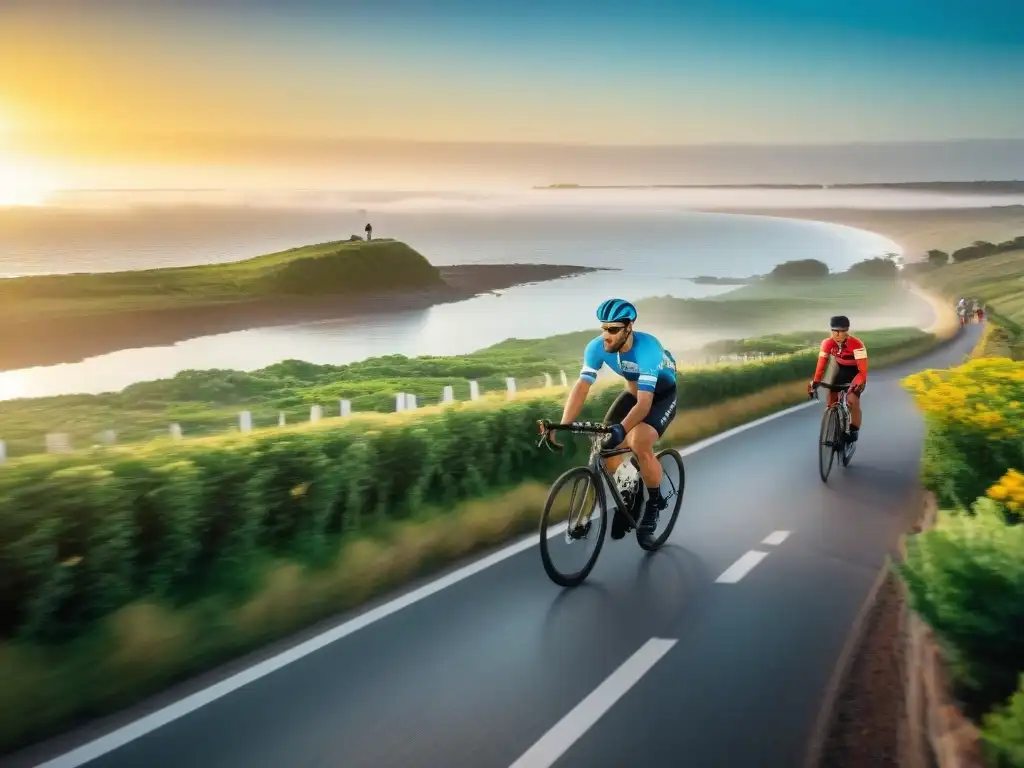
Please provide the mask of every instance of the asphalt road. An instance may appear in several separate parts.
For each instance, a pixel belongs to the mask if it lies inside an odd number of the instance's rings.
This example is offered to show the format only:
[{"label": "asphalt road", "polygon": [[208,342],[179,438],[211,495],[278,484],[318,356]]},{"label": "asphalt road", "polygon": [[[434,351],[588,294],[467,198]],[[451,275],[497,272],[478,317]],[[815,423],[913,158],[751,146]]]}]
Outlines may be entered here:
[{"label": "asphalt road", "polygon": [[923,424],[897,380],[913,370],[959,363],[981,331],[970,326],[960,338],[930,356],[872,375],[866,396],[864,430],[851,468],[834,467],[827,486],[818,477],[816,446],[821,405],[803,408],[686,455],[687,485],[683,510],[671,541],[659,552],[646,557],[632,536],[607,543],[587,584],[564,592],[546,579],[534,544],[402,608],[225,695],[208,694],[209,703],[137,737],[123,730],[114,740],[122,745],[83,763],[83,752],[54,758],[53,768],[167,768],[194,765],[206,768],[453,768],[507,768],[657,766],[795,768],[802,763],[814,721],[846,635],[916,496]]}]

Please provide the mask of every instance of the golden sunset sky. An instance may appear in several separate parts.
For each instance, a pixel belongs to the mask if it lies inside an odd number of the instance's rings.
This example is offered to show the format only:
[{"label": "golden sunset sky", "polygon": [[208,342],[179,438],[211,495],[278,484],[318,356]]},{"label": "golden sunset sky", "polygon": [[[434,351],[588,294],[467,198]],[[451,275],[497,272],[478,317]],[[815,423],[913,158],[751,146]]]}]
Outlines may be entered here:
[{"label": "golden sunset sky", "polygon": [[[730,142],[804,144],[1024,137],[1024,37],[1024,4],[986,11],[987,3],[862,0],[855,4],[826,4],[797,0],[697,0],[677,5],[644,0],[596,5],[578,0],[500,5],[461,0],[380,2],[229,0],[162,2],[155,0],[6,0],[0,10],[0,201],[29,200],[54,187],[212,184],[224,178],[270,184],[284,173],[294,180],[316,180],[328,161],[354,181],[388,174],[365,158],[389,156],[398,165],[428,159],[436,148],[423,142],[537,142],[578,145],[668,145]],[[344,141],[375,140],[375,149]]]}]

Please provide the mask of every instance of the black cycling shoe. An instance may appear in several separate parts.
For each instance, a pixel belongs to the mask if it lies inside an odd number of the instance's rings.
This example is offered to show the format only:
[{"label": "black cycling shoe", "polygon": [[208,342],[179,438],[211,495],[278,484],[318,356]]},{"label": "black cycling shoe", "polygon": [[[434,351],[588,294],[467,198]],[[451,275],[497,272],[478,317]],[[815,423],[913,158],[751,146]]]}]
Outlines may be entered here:
[{"label": "black cycling shoe", "polygon": [[649,499],[645,507],[643,516],[639,523],[638,530],[641,533],[648,536],[653,534],[656,530],[660,511],[667,506],[667,502],[664,498],[659,496],[658,500]]},{"label": "black cycling shoe", "polygon": [[[616,509],[612,522],[610,535],[613,540],[621,539],[631,530],[631,526],[628,521],[619,508]],[[623,500],[627,507],[635,507],[634,500],[630,498],[631,494],[626,493]]]},{"label": "black cycling shoe", "polygon": [[859,432],[859,428],[851,428],[846,438],[846,442],[850,443],[858,441]]}]

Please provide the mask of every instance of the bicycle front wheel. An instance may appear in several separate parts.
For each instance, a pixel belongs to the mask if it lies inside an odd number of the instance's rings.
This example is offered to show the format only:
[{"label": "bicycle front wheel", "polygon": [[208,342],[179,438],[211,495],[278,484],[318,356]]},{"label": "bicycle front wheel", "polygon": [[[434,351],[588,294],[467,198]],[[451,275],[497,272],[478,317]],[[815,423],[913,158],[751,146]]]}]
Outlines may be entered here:
[{"label": "bicycle front wheel", "polygon": [[[601,479],[597,473],[588,466],[571,468],[555,480],[550,489],[540,521],[540,553],[545,572],[554,583],[564,587],[576,587],[585,580],[596,563],[604,542],[608,519]],[[565,568],[555,563],[562,560],[564,555],[584,555],[581,567],[573,569],[571,565]],[[592,554],[585,555],[588,545],[592,546]]]},{"label": "bicycle front wheel", "polygon": [[662,494],[668,503],[665,511],[669,511],[668,519],[663,531],[655,537],[650,538],[643,536],[638,530],[637,539],[639,544],[645,551],[654,551],[661,547],[670,536],[674,528],[681,508],[685,486],[685,471],[682,457],[677,450],[670,448],[657,453],[656,457],[662,468],[662,480],[661,484]]},{"label": "bicycle front wheel", "polygon": [[823,413],[819,438],[819,470],[822,482],[827,482],[834,461],[838,436],[838,418],[835,407],[827,407]]}]

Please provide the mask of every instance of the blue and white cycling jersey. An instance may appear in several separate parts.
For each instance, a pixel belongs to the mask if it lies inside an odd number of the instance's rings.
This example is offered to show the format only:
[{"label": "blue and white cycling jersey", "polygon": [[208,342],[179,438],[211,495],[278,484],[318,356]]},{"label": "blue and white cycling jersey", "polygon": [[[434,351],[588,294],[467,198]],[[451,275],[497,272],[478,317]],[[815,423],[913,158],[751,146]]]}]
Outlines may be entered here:
[{"label": "blue and white cycling jersey", "polygon": [[602,337],[598,336],[589,342],[585,348],[583,366],[580,373],[580,378],[592,384],[596,381],[598,371],[605,365],[628,381],[638,382],[638,390],[652,392],[659,394],[673,387],[676,382],[676,366],[674,358],[653,335],[635,330],[632,346],[628,352],[610,353],[604,350]]}]

